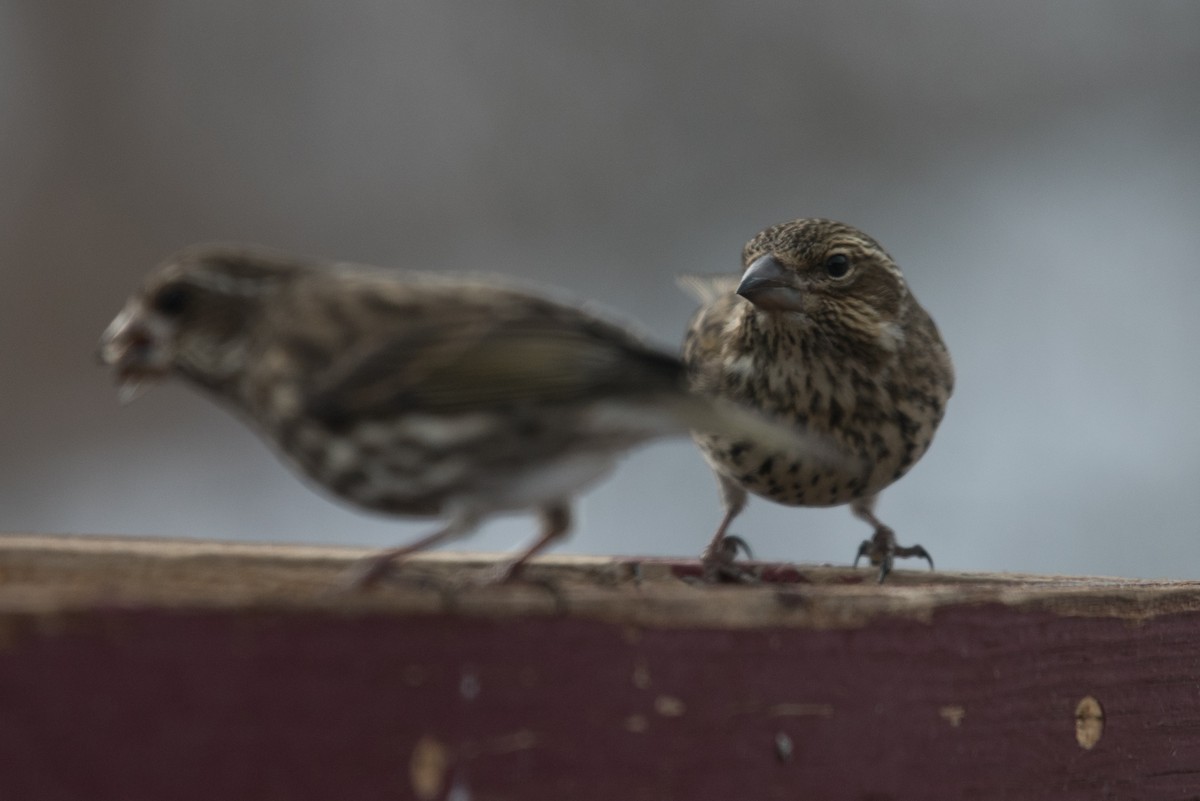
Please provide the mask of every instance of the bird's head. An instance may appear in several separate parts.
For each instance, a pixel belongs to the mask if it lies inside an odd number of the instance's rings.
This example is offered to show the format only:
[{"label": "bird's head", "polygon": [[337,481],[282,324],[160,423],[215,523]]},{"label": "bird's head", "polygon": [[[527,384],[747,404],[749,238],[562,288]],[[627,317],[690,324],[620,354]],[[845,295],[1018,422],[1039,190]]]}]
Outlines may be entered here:
[{"label": "bird's head", "polygon": [[736,293],[760,310],[772,314],[787,314],[823,330],[863,336],[886,346],[899,334],[898,326],[908,305],[909,293],[900,270],[888,253],[868,235],[846,224],[822,219],[801,219],[769,227],[752,238],[743,249],[744,272]]},{"label": "bird's head", "polygon": [[238,246],[199,245],[178,252],[153,271],[104,332],[98,350],[100,361],[114,369],[123,400],[131,400],[150,382],[176,373],[205,386],[216,389],[240,374],[255,323],[266,299],[304,270],[279,254],[265,250]]}]

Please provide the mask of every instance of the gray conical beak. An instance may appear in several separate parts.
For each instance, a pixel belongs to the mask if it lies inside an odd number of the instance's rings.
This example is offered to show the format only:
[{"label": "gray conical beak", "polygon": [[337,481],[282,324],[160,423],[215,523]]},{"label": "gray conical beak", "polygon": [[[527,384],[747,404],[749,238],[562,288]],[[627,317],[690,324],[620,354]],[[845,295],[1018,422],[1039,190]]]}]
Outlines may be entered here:
[{"label": "gray conical beak", "polygon": [[773,254],[767,254],[753,261],[744,273],[736,292],[757,307],[768,310],[783,310],[798,311],[802,310],[802,293],[795,287],[795,273],[782,264]]}]

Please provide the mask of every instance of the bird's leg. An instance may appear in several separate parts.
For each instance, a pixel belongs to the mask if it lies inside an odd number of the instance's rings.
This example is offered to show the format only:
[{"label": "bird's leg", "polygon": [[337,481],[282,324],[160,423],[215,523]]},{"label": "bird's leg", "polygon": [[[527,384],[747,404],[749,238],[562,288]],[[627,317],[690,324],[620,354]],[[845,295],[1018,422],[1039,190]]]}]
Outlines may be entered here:
[{"label": "bird's leg", "polygon": [[749,571],[734,564],[739,551],[744,551],[747,556],[752,556],[749,545],[743,538],[726,533],[732,522],[745,508],[747,501],[747,492],[739,483],[721,474],[717,474],[720,491],[725,513],[713,537],[701,557],[702,573],[704,581],[711,583],[726,581],[749,583],[758,579]]},{"label": "bird's leg", "polygon": [[366,589],[377,583],[393,566],[412,554],[433,546],[441,542],[466,535],[478,525],[478,519],[475,515],[461,514],[455,516],[446,526],[407,545],[383,551],[363,559],[351,570],[346,582],[352,589]]},{"label": "bird's leg", "polygon": [[524,566],[530,559],[562,537],[569,531],[571,524],[571,514],[569,506],[565,503],[557,503],[541,508],[540,514],[542,526],[539,538],[525,550],[498,570],[494,579],[495,583],[506,583],[519,576]]},{"label": "bird's leg", "polygon": [[930,570],[934,569],[933,558],[922,545],[904,546],[897,545],[894,531],[879,520],[873,512],[876,495],[853,502],[851,510],[856,516],[872,525],[875,530],[873,537],[863,541],[860,545],[854,561],[855,568],[861,558],[866,557],[871,565],[879,567],[878,583],[883,583],[891,571],[895,558],[923,558],[929,562]]}]

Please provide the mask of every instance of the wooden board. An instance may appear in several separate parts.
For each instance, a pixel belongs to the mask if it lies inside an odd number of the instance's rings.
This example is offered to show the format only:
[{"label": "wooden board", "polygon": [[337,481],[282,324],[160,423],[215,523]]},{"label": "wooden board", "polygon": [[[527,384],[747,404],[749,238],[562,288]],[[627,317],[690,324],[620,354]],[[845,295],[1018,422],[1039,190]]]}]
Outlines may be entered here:
[{"label": "wooden board", "polygon": [[367,594],[340,591],[338,581],[361,550],[12,535],[0,537],[0,797],[115,799],[620,799],[1200,799],[1200,584],[902,571],[883,588],[864,570],[794,566],[767,570],[770,581],[758,586],[703,586],[681,579],[698,568],[685,562],[557,558],[536,563],[531,583],[508,587],[476,586],[491,564],[485,556],[430,555],[405,567],[399,579]]}]

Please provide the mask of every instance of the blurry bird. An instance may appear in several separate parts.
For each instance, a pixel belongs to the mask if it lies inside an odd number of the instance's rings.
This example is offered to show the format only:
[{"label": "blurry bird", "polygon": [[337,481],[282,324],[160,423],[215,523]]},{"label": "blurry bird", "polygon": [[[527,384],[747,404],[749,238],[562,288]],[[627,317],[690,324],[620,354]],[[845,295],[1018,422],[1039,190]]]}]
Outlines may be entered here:
[{"label": "blurry bird", "polygon": [[864,556],[880,567],[879,580],[883,581],[897,556],[931,558],[922,546],[898,547],[894,533],[873,514],[878,493],[906,473],[928,448],[955,383],[951,361],[933,321],[911,293],[896,263],[873,239],[851,226],[824,219],[802,219],[770,227],[749,240],[743,251],[744,272],[740,280],[690,281],[705,302],[689,325],[683,355],[697,392],[736,401],[790,423],[799,431],[827,434],[851,457],[840,462],[819,462],[787,452],[770,441],[700,432],[695,436],[717,476],[726,513],[703,558],[711,570],[730,560],[726,531],[746,504],[747,491],[789,506],[827,506],[849,503],[854,514],[874,526],[874,537],[861,543],[855,563]]},{"label": "blurry bird", "polygon": [[154,270],[103,334],[99,356],[113,368],[127,400],[147,381],[175,374],[239,411],[302,474],[352,505],[389,514],[445,517],[446,526],[406,546],[383,552],[360,567],[356,584],[371,584],[407,554],[468,533],[493,513],[534,509],[541,515],[541,535],[503,569],[499,579],[511,578],[529,558],[568,532],[572,496],[608,472],[621,452],[652,438],[700,429],[738,436],[773,436],[782,430],[731,404],[692,394],[680,359],[650,347],[622,328],[575,307],[494,283],[348,265],[324,265],[257,248],[208,245],[185,249]]}]

